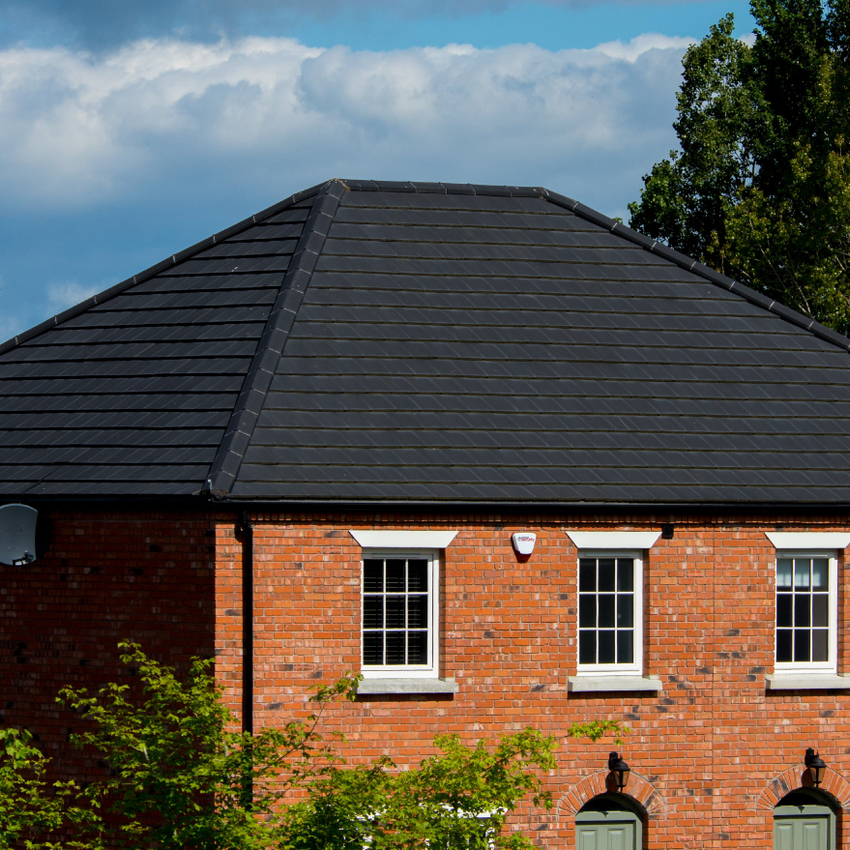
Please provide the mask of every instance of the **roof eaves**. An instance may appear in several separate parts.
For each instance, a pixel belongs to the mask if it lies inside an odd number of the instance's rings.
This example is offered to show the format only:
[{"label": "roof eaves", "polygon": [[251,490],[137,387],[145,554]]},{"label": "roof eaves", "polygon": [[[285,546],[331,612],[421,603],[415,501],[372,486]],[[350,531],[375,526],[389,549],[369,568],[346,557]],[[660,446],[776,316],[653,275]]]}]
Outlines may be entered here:
[{"label": "roof eaves", "polygon": [[655,510],[666,509],[673,511],[740,510],[764,511],[793,510],[817,513],[825,510],[846,512],[850,507],[850,502],[844,497],[825,502],[818,494],[808,500],[798,499],[772,500],[764,498],[749,500],[745,498],[729,499],[680,499],[660,497],[656,499],[637,500],[613,499],[582,499],[566,500],[531,498],[526,499],[508,498],[504,500],[484,497],[475,499],[425,498],[400,499],[396,497],[355,499],[348,497],[333,498],[325,497],[290,497],[270,498],[266,496],[253,497],[242,495],[227,502],[232,506],[261,506],[269,510],[293,510],[319,507],[336,510],[387,510],[389,506],[397,509],[425,508],[430,510],[489,508],[496,510],[520,510],[525,512],[543,510],[563,511],[589,509]]},{"label": "roof eaves", "polygon": [[240,469],[242,461],[262,409],[279,361],[283,354],[293,324],[323,247],[341,199],[347,188],[343,181],[331,180],[322,186],[311,208],[288,269],[285,274],[276,298],[221,443],[212,464],[204,489],[216,498],[227,498]]},{"label": "roof eaves", "polygon": [[832,344],[850,352],[850,339],[777,301],[766,296],[741,283],[722,274],[652,238],[646,236],[574,200],[547,190],[543,190],[544,196],[556,204],[640,246],[690,272],[739,295],[751,303],[762,308]]},{"label": "roof eaves", "polygon": [[116,284],[109,288],[15,336],[0,344],[0,355],[64,322],[69,320],[143,282],[189,258],[195,254],[253,226],[258,222],[287,208],[321,191],[328,183],[323,183],[297,193],[252,216],[245,219],[159,262],[138,274]]}]

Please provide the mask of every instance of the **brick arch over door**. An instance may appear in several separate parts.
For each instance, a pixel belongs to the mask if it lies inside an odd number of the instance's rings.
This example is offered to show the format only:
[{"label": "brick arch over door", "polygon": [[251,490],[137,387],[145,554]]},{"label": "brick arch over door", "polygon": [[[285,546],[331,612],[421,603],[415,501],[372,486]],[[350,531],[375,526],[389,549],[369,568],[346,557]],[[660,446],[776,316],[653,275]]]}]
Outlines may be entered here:
[{"label": "brick arch over door", "polygon": [[[556,808],[556,816],[559,821],[566,819],[572,820],[581,808],[593,798],[601,794],[617,791],[609,770],[600,770],[577,781],[558,801]],[[629,775],[627,788],[624,793],[638,802],[646,810],[649,820],[663,816],[666,811],[666,800],[653,784],[631,771]]]},{"label": "brick arch over door", "polygon": [[[802,787],[813,787],[807,769],[801,765],[796,765],[787,769],[776,776],[767,784],[759,798],[758,807],[772,812],[777,803],[790,792]],[[833,796],[843,810],[850,805],[850,782],[839,773],[827,767],[824,779],[819,788]]]}]

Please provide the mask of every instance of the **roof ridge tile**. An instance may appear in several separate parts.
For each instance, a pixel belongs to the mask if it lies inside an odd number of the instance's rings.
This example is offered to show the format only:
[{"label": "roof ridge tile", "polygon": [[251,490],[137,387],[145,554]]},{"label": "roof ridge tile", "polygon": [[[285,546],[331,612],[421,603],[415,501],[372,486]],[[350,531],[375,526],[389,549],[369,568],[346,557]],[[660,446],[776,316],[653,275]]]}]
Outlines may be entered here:
[{"label": "roof ridge tile", "polygon": [[552,194],[542,187],[510,186],[491,184],[462,184],[427,181],[385,181],[363,180],[342,180],[335,178],[333,182],[337,181],[343,184],[352,192],[378,192],[424,194],[454,194],[481,195],[503,197],[528,197],[545,198]]},{"label": "roof ridge tile", "polygon": [[288,269],[284,275],[278,294],[269,316],[221,443],[210,468],[208,478],[202,490],[217,498],[226,498],[237,475],[244,455],[261,412],[279,360],[283,355],[290,332],[342,197],[349,187],[341,180],[331,180],[321,187],[312,205]]}]

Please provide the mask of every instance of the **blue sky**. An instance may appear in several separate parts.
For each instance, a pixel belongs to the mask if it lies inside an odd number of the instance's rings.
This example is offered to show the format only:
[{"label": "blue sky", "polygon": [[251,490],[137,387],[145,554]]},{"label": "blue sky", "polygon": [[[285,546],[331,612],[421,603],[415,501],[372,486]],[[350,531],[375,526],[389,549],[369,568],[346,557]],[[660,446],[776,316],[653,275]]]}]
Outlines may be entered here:
[{"label": "blue sky", "polygon": [[333,177],[544,185],[612,215],[626,215],[626,204],[638,196],[643,174],[674,145],[675,97],[684,49],[727,12],[734,12],[740,35],[752,30],[747,4],[739,2],[636,2],[467,0],[207,0],[0,0],[0,273],[0,336],[3,340],[293,192]]}]

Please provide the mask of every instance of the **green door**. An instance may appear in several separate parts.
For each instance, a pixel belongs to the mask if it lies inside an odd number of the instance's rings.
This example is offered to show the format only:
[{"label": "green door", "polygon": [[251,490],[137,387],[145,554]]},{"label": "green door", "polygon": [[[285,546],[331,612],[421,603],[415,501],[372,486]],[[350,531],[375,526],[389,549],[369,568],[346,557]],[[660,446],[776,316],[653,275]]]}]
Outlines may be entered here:
[{"label": "green door", "polygon": [[587,807],[576,815],[576,850],[640,850],[640,821],[635,814],[614,802],[600,801],[591,807]]},{"label": "green door", "polygon": [[633,823],[600,823],[594,824],[589,823],[585,824],[577,824],[577,850],[636,850],[635,835],[636,830]]},{"label": "green door", "polygon": [[835,821],[834,814],[827,806],[814,804],[799,798],[795,798],[791,806],[785,803],[790,801],[790,795],[774,809],[774,850],[835,850]]}]

